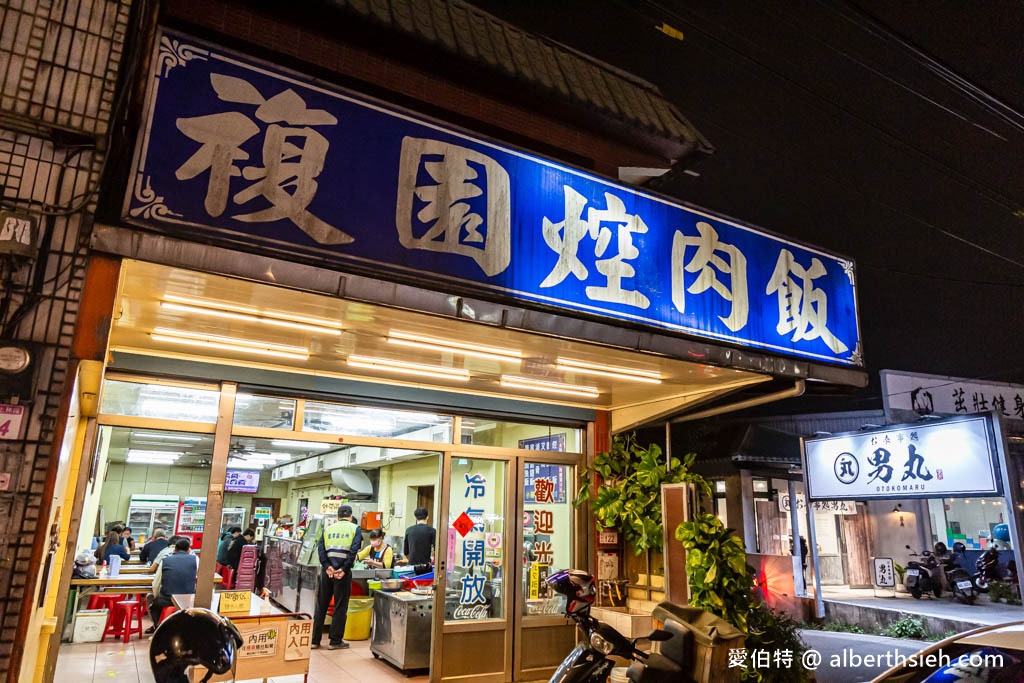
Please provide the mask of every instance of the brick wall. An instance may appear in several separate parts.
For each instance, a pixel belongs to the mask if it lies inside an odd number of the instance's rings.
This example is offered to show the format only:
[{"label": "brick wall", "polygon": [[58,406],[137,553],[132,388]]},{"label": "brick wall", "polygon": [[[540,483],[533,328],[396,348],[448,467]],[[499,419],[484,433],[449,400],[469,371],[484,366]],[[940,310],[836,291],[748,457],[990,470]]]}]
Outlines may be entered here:
[{"label": "brick wall", "polygon": [[[33,262],[0,257],[0,339],[36,342],[38,348],[34,394],[27,399],[27,419],[20,439],[0,441],[0,471],[11,475],[8,490],[0,492],[0,675],[15,676],[14,665],[22,645],[15,640],[23,609],[30,608],[42,558],[41,547],[33,549],[34,541],[46,535],[46,501],[52,487],[51,457],[54,453],[54,430],[66,386],[71,348],[87,256],[87,241],[92,222],[92,209],[104,159],[105,139],[113,112],[117,70],[128,23],[129,2],[109,0],[10,0],[0,6],[0,209],[31,214],[40,224],[40,254]],[[0,396],[0,402],[10,402],[10,397]]]}]

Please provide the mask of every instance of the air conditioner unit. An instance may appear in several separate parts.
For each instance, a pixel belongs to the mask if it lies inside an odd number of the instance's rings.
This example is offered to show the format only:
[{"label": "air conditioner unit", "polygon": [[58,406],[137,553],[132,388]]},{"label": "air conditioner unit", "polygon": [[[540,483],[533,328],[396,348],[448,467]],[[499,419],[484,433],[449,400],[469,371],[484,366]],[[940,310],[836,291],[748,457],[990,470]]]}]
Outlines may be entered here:
[{"label": "air conditioner unit", "polygon": [[335,487],[341,490],[344,495],[351,499],[367,499],[373,497],[373,488],[372,483],[364,471],[354,469],[342,468],[331,471],[332,482]]}]

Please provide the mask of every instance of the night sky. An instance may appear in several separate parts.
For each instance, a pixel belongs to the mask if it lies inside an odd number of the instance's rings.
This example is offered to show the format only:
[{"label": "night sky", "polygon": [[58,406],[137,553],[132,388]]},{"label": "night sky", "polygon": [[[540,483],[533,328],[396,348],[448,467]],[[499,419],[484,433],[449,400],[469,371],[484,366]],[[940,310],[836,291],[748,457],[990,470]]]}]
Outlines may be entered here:
[{"label": "night sky", "polygon": [[[575,48],[654,83],[715,147],[715,153],[695,167],[700,177],[678,174],[655,188],[660,191],[854,258],[857,263],[860,313],[870,387],[844,403],[843,409],[879,408],[878,370],[892,369],[1024,384],[1024,359],[1020,359],[1024,313],[1024,41],[1024,5],[1019,2],[819,2],[777,3],[612,1],[568,2],[474,0],[473,4],[515,24]],[[684,33],[682,42],[655,30],[663,21]]]}]

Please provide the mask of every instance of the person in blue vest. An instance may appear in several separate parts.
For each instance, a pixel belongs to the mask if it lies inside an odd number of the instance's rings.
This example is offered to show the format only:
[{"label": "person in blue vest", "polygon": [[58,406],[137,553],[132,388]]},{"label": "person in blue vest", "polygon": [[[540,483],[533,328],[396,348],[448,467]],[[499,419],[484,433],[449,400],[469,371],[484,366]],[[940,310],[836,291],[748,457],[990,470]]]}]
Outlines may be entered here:
[{"label": "person in blue vest", "polygon": [[330,627],[328,649],[346,649],[350,644],[343,641],[352,582],[352,567],[362,543],[362,531],[352,519],[352,508],[348,505],[341,505],[338,511],[338,521],[326,527],[317,540],[317,549],[322,569],[319,579],[311,649],[319,648],[326,615],[332,596],[334,600],[334,610]]}]

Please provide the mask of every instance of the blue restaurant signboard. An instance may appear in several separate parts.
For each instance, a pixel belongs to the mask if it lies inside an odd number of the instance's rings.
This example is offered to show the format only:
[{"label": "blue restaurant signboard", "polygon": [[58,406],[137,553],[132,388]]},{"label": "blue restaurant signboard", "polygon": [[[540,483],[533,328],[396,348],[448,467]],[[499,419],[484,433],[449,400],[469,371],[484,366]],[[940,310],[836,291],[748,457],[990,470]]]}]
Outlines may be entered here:
[{"label": "blue restaurant signboard", "polygon": [[125,205],[125,219],[137,224],[277,254],[419,278],[712,339],[842,365],[863,366],[853,262],[712,212],[689,206],[467,134],[311,79],[165,31],[153,60],[146,113]]}]

